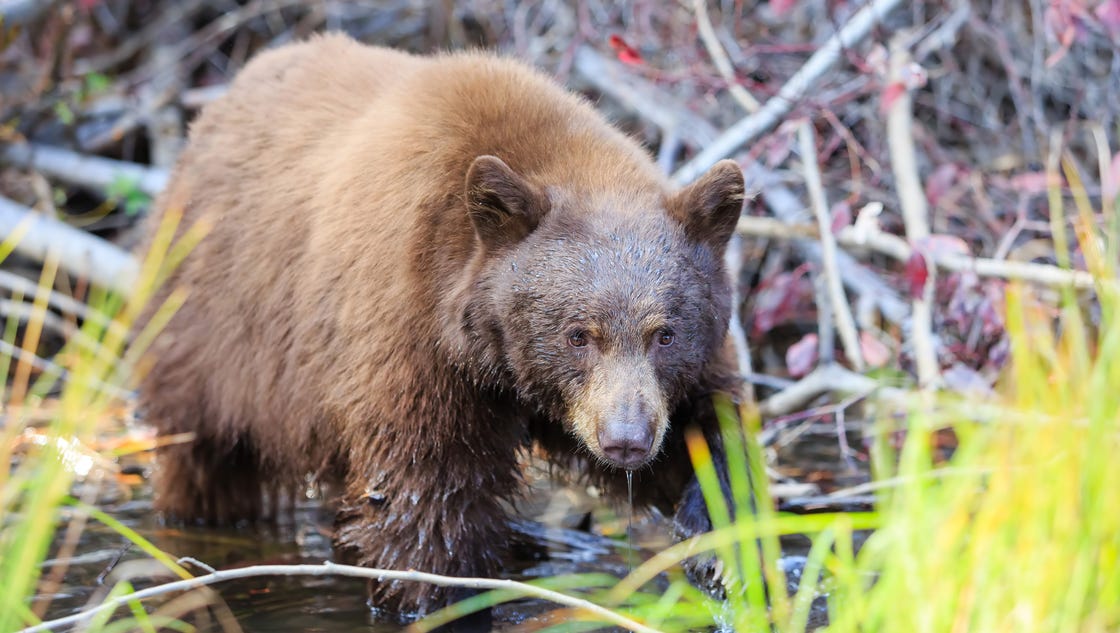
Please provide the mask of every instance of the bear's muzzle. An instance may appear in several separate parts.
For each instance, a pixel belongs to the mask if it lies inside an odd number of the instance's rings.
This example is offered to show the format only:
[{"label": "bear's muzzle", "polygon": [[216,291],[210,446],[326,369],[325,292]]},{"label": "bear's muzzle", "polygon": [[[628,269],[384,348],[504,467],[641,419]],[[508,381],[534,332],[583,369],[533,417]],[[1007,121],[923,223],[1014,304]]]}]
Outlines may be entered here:
[{"label": "bear's muzzle", "polygon": [[642,357],[605,358],[592,372],[587,382],[570,407],[570,417],[573,429],[588,449],[605,464],[617,468],[633,470],[647,464],[658,452],[668,424],[668,410],[652,364]]}]

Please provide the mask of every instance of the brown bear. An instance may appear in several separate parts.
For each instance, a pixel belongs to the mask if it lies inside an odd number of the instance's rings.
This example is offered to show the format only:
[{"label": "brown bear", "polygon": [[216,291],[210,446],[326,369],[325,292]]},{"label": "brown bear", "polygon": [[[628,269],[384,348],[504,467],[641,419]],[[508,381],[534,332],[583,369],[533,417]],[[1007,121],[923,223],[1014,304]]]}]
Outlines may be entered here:
[{"label": "brown bear", "polygon": [[[225,96],[203,110],[156,212],[183,211],[185,226],[206,218],[212,230],[169,279],[154,304],[178,287],[190,293],[149,352],[149,368],[140,380],[141,410],[162,435],[192,434],[193,440],[159,449],[156,477],[157,508],[174,517],[224,523],[272,516],[280,499],[315,482],[336,487],[338,508],[335,542],[363,565],[465,576],[496,575],[509,537],[507,512],[521,488],[519,458],[533,445],[564,468],[575,465],[609,494],[626,496],[625,472],[633,472],[635,505],[677,513],[677,528],[686,535],[706,529],[708,521],[686,450],[683,431],[696,424],[719,451],[712,393],[735,390],[738,380],[726,340],[730,291],[721,257],[744,204],[743,172],[726,160],[692,185],[675,191],[638,144],[606,123],[589,104],[523,64],[481,52],[419,57],[330,35],[264,52],[244,68]],[[372,585],[374,605],[406,615],[428,612],[456,595],[421,583],[382,582]]]}]

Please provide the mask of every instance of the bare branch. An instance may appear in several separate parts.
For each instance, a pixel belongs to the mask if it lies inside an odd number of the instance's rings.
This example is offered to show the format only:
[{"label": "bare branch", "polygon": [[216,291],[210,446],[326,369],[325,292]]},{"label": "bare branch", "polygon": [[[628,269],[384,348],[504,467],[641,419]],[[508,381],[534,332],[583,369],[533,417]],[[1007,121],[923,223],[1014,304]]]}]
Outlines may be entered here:
[{"label": "bare branch", "polygon": [[[929,236],[928,208],[925,194],[918,171],[912,131],[912,96],[906,77],[913,62],[911,57],[902,44],[891,46],[890,63],[890,81],[904,87],[889,107],[887,121],[887,137],[891,162],[908,240],[912,245]],[[934,388],[940,381],[940,370],[934,343],[932,305],[936,272],[936,268],[927,262],[928,273],[921,296],[913,299],[910,334],[919,383],[922,388]]]},{"label": "bare branch", "polygon": [[729,323],[729,333],[736,351],[739,374],[742,379],[743,396],[746,401],[753,402],[755,398],[754,385],[746,377],[753,375],[753,370],[748,342],[740,316],[741,298],[739,288],[739,272],[742,267],[742,239],[738,236],[734,236],[730,242],[724,254],[725,267],[731,278],[732,295],[731,300],[732,311]]},{"label": "bare branch", "polygon": [[[60,312],[76,315],[83,320],[91,320],[103,327],[112,327],[110,318],[102,312],[92,308],[86,304],[71,297],[52,290],[49,292],[47,300],[49,305]],[[19,294],[25,297],[33,296],[40,291],[39,285],[34,281],[5,270],[0,270],[0,287],[5,289],[14,294]]]},{"label": "bare branch", "polygon": [[74,275],[88,279],[92,283],[124,293],[130,292],[138,271],[138,265],[132,255],[114,245],[91,234],[35,212],[6,198],[0,197],[0,235],[10,238],[17,230],[26,232],[15,246],[15,251],[38,261],[44,261],[49,253],[56,253],[59,258],[60,266]]},{"label": "bare branch", "polygon": [[818,367],[794,384],[762,401],[759,405],[759,411],[765,419],[790,413],[800,409],[813,399],[824,393],[841,392],[856,394],[869,394],[876,391],[882,396],[892,399],[902,399],[906,392],[897,388],[883,387],[874,379],[854,372],[836,364],[828,364]]},{"label": "bare branch", "polygon": [[676,100],[652,84],[626,71],[622,65],[606,59],[588,46],[581,46],[576,53],[574,61],[574,70],[597,90],[639,114],[665,131],[675,130],[692,145],[700,147],[709,143],[716,138],[718,132],[709,122],[676,104]]},{"label": "bare branch", "polygon": [[799,139],[806,182],[813,208],[818,221],[822,265],[821,270],[826,286],[828,299],[835,322],[846,356],[857,371],[862,371],[864,367],[857,329],[843,289],[837,263],[837,253],[836,240],[832,233],[830,213],[826,199],[817,158],[815,135],[809,121],[804,121],[799,127]]},{"label": "bare branch", "polygon": [[[974,257],[949,253],[928,253],[929,261],[941,269],[953,272],[971,272],[979,276],[1022,281],[1056,287],[1068,286],[1085,290],[1092,290],[1100,283],[1110,283],[1106,280],[1096,280],[1089,272],[1065,269],[1052,265]],[[839,246],[854,251],[870,250],[902,262],[907,261],[913,251],[905,239],[883,231],[877,226],[850,226],[842,229],[836,237]],[[787,224],[778,219],[763,217],[745,216],[739,220],[737,231],[743,235],[774,239],[797,240],[817,240],[820,227],[806,223]]]},{"label": "bare branch", "polygon": [[84,155],[60,148],[37,144],[11,144],[0,150],[0,159],[23,168],[37,170],[50,177],[79,186],[102,191],[119,178],[126,178],[135,182],[137,188],[152,197],[164,190],[169,177],[165,170],[145,167],[137,164]]},{"label": "bare branch", "polygon": [[757,112],[761,108],[761,104],[737,81],[733,67],[711,23],[706,4],[706,0],[693,0],[693,7],[697,17],[699,35],[710,55],[717,69],[728,85],[728,89],[733,98],[749,113]]},{"label": "bare branch", "polygon": [[843,50],[852,46],[860,40],[891,10],[899,4],[900,0],[873,0],[858,12],[818,50],[807,61],[782,87],[776,95],[768,100],[759,110],[735,124],[674,174],[674,180],[679,183],[689,183],[716,163],[778,124],[808,92],[819,78],[838,61]]}]

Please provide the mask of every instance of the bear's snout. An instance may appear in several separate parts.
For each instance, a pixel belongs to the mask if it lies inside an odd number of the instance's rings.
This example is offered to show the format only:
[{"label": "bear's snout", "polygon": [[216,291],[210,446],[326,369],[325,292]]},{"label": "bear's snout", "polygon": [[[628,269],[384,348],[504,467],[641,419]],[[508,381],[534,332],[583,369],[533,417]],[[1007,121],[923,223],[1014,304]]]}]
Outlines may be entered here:
[{"label": "bear's snout", "polygon": [[620,421],[611,421],[601,426],[598,433],[598,440],[600,449],[608,460],[618,467],[630,470],[642,465],[649,457],[653,443],[653,434],[650,427],[650,423],[644,420],[625,419]]},{"label": "bear's snout", "polygon": [[569,413],[572,428],[588,449],[605,465],[628,470],[634,470],[648,463],[658,452],[668,424],[668,409],[652,366],[646,361],[629,357],[607,359],[592,372],[584,387],[576,396]]}]

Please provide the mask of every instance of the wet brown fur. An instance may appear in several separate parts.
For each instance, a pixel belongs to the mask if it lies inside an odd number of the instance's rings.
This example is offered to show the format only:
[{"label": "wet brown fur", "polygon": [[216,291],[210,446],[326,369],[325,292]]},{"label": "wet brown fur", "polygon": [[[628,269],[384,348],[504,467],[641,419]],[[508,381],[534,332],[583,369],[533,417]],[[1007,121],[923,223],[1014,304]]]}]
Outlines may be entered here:
[{"label": "wet brown fur", "polygon": [[[549,229],[578,235],[603,222],[641,238],[645,230],[700,243],[716,232],[712,248],[696,246],[712,280],[721,275],[718,241],[731,230],[687,218],[706,195],[741,200],[741,180],[725,176],[715,184],[676,195],[639,146],[603,122],[590,106],[520,64],[477,52],[425,59],[329,35],[262,54],[244,69],[224,98],[204,109],[158,210],[183,209],[185,225],[207,217],[215,227],[167,283],[162,295],[184,286],[191,294],[151,351],[152,366],[140,383],[142,409],[161,434],[195,433],[195,441],[159,451],[156,504],[170,515],[220,522],[259,518],[275,511],[277,494],[302,493],[309,473],[340,490],[337,543],[366,565],[472,576],[497,573],[508,537],[505,515],[519,488],[517,456],[535,440],[558,463],[580,462],[611,493],[625,494],[622,472],[597,463],[592,428],[579,430],[522,379],[540,369],[520,356],[483,318],[489,262],[529,234],[542,219],[534,216],[485,216],[491,198],[530,207],[565,206],[565,225]],[[660,404],[657,459],[636,472],[636,503],[672,512],[692,475],[682,440],[684,426],[696,423],[716,442],[709,393],[735,386],[723,340],[729,306],[719,281],[712,281],[715,319],[701,372],[681,378]],[[405,611],[428,611],[448,598],[442,590],[422,584],[385,584],[373,588],[380,605]],[[468,168],[481,155],[496,155],[530,184],[518,187],[481,167],[465,189]],[[599,398],[614,388],[598,379],[571,387],[585,400]],[[653,222],[640,214],[663,209]]]}]

